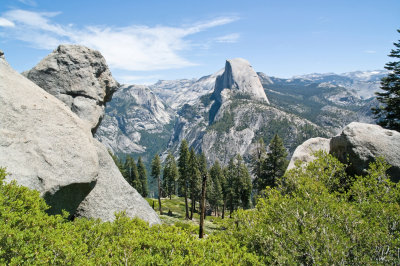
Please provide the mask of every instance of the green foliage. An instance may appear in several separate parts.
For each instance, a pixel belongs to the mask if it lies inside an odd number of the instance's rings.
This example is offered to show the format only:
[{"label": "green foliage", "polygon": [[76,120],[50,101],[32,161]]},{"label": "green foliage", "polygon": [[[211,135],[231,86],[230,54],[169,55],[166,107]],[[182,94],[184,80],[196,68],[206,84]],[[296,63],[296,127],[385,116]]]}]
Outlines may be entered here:
[{"label": "green foliage", "polygon": [[225,174],[226,175],[225,190],[227,203],[230,209],[231,214],[236,209],[240,207],[245,208],[250,208],[250,198],[252,189],[251,178],[249,172],[240,155],[235,156],[237,157],[231,159],[227,167]]},{"label": "green foliage", "polygon": [[330,155],[319,154],[316,161],[304,167],[299,167],[287,172],[277,188],[267,188],[263,197],[259,198],[256,210],[238,211],[230,225],[226,225],[228,237],[235,238],[241,243],[260,256],[266,264],[310,264],[323,265],[342,264],[346,265],[397,264],[400,260],[398,251],[400,247],[400,185],[391,182],[385,173],[388,166],[381,159],[370,165],[369,174],[365,176],[358,176],[354,178],[346,176],[344,165]]},{"label": "green foliage", "polygon": [[143,197],[147,197],[148,193],[147,175],[145,166],[144,165],[141,157],[140,155],[137,162],[137,166],[139,177],[139,181],[140,179],[142,189],[141,194]]},{"label": "green foliage", "polygon": [[218,207],[222,205],[223,203],[223,191],[222,189],[224,176],[223,170],[220,165],[218,159],[209,170],[209,175],[210,177],[208,186],[209,190],[207,192],[207,199],[209,203],[216,213],[218,211]]},{"label": "green foliage", "polygon": [[[381,80],[381,89],[385,92],[376,92],[377,98],[383,105],[377,108],[373,108],[373,112],[378,120],[378,124],[386,128],[396,130],[400,132],[400,40],[396,43],[394,43],[395,49],[392,49],[389,57],[393,58],[398,61],[393,61],[386,64],[385,67],[389,72],[389,74]],[[398,31],[400,34],[400,28]]]},{"label": "green foliage", "polygon": [[171,152],[169,152],[167,157],[165,163],[163,171],[163,191],[165,196],[167,196],[171,197],[171,196],[176,194],[176,182],[178,181],[179,175],[179,174],[175,158]]},{"label": "green foliage", "polygon": [[276,134],[271,141],[269,145],[269,152],[267,153],[264,151],[262,139],[260,142],[256,151],[256,158],[254,158],[253,171],[255,175],[254,184],[256,191],[259,193],[264,190],[267,186],[271,187],[275,187],[277,184],[277,182],[284,174],[288,164],[287,156],[287,152],[284,146],[281,138]]},{"label": "green foliage", "polygon": [[66,219],[67,215],[48,216],[44,211],[48,208],[43,199],[39,198],[39,193],[17,185],[13,182],[8,184],[4,183],[5,170],[0,168],[0,264],[21,265],[19,264],[36,265],[122,265],[204,265],[208,264],[233,265],[239,264],[252,265],[257,265],[261,263],[256,255],[248,252],[245,247],[241,247],[235,239],[226,239],[221,235],[213,235],[201,240],[192,234],[193,227],[182,225],[175,226],[159,225],[150,227],[143,221],[126,217],[123,213],[117,215],[114,222],[102,222],[98,220],[76,219],[72,222]]},{"label": "green foliage", "polygon": [[189,177],[190,179],[189,172],[189,150],[187,141],[184,138],[181,143],[179,151],[178,167],[179,169],[179,194],[184,196],[185,200],[186,218],[187,219],[189,218],[188,203],[188,197]]}]

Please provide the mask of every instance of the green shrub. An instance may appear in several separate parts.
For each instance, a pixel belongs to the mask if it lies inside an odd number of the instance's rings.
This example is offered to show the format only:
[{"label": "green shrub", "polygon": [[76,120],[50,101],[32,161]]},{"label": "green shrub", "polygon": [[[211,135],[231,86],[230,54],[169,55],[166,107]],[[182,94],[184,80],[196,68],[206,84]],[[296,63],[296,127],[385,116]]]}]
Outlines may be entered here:
[{"label": "green shrub", "polygon": [[265,196],[259,199],[256,209],[247,211],[238,211],[233,221],[227,226],[229,235],[263,258],[265,263],[282,264],[315,264],[319,265],[336,264],[364,265],[377,264],[398,264],[400,260],[398,251],[400,247],[400,192],[399,185],[391,182],[387,177],[385,172],[388,166],[380,159],[371,165],[368,176],[358,176],[353,179],[345,174],[343,165],[329,155],[320,154],[316,161],[303,168],[298,168],[288,172],[280,186],[275,189],[268,188]]},{"label": "green shrub", "polygon": [[0,264],[6,264],[17,265],[22,264],[33,265],[54,264],[87,265],[118,265],[122,264],[137,265],[148,265],[169,264],[173,265],[236,264],[254,265],[260,263],[257,256],[247,252],[246,248],[239,246],[235,239],[221,241],[220,236],[211,236],[205,239],[198,239],[196,235],[192,234],[192,228],[185,229],[184,226],[174,226],[160,225],[149,227],[148,224],[138,219],[130,219],[123,213],[117,214],[114,222],[102,222],[98,220],[76,219],[72,222],[67,220],[68,214],[51,216],[44,212],[48,207],[43,199],[39,197],[39,193],[18,185],[14,182],[6,184],[4,180],[6,174],[5,169],[0,168]]}]

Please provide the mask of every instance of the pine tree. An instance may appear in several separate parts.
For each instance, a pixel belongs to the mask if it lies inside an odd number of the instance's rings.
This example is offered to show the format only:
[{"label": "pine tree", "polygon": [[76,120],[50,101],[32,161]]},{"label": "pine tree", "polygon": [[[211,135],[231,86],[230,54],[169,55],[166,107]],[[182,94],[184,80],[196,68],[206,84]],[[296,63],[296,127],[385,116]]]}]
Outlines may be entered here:
[{"label": "pine tree", "polygon": [[189,153],[188,144],[186,140],[182,140],[180,147],[179,154],[178,164],[179,170],[179,187],[183,194],[185,201],[185,219],[189,219],[188,200],[188,186],[189,176],[188,169]]},{"label": "pine tree", "polygon": [[243,161],[242,157],[238,154],[236,157],[231,159],[228,165],[227,170],[226,190],[225,193],[227,193],[227,203],[230,209],[230,215],[232,215],[233,211],[239,207],[249,208],[250,204],[250,199],[252,188],[251,177],[247,168]]},{"label": "pine tree", "polygon": [[223,200],[223,192],[222,188],[223,178],[223,171],[218,160],[216,160],[213,165],[210,169],[209,173],[210,177],[209,186],[208,184],[209,190],[209,192],[207,192],[207,198],[211,206],[214,210],[216,217],[218,214],[218,207],[222,204]]},{"label": "pine tree", "polygon": [[[378,120],[378,124],[385,128],[395,130],[400,132],[400,59],[400,40],[396,43],[394,43],[395,49],[392,49],[389,57],[396,58],[394,59],[398,61],[393,61],[386,64],[385,67],[389,72],[389,74],[381,80],[381,89],[385,92],[376,92],[377,98],[383,105],[377,108],[373,108],[373,112]],[[398,31],[400,34],[400,28]]]},{"label": "pine tree", "polygon": [[[252,167],[252,172],[255,177],[253,184],[257,192],[257,194],[260,186],[259,183],[262,183],[263,173],[263,168],[264,160],[265,160],[267,156],[265,148],[265,144],[261,138],[257,143],[253,154]],[[265,187],[261,188],[264,189]]]},{"label": "pine tree", "polygon": [[189,153],[188,166],[189,185],[189,189],[191,201],[191,206],[190,217],[191,221],[193,219],[193,215],[195,211],[196,201],[200,198],[201,180],[201,174],[199,170],[196,153],[195,152],[193,148],[191,148]]},{"label": "pine tree", "polygon": [[175,194],[176,182],[178,180],[179,174],[175,159],[175,158],[171,152],[169,152],[165,162],[165,164],[163,172],[163,190],[166,196],[169,196],[171,200],[171,196]]},{"label": "pine tree", "polygon": [[161,172],[161,163],[158,154],[156,154],[153,159],[152,161],[151,168],[151,174],[154,180],[155,179],[157,181],[158,187],[158,194],[159,210],[160,214],[162,214],[161,197],[161,182],[160,178]]},{"label": "pine tree", "polygon": [[207,161],[204,153],[201,153],[198,158],[198,162],[199,170],[201,177],[202,184],[201,187],[200,208],[200,215],[199,234],[199,238],[203,238],[204,234],[204,230],[205,208],[206,194],[208,174],[207,165]]},{"label": "pine tree", "polygon": [[137,163],[137,167],[139,178],[141,185],[141,194],[143,197],[147,197],[148,195],[148,189],[147,176],[146,169],[140,156],[139,157]]},{"label": "pine tree", "polygon": [[267,156],[263,162],[262,172],[260,180],[257,183],[257,187],[258,191],[264,190],[267,186],[274,187],[277,185],[277,180],[282,177],[286,170],[287,166],[289,162],[286,158],[287,156],[287,152],[284,146],[281,138],[276,134],[275,134],[269,145],[269,151],[267,154]]},{"label": "pine tree", "polygon": [[139,179],[139,175],[137,167],[135,162],[133,158],[129,155],[127,155],[124,166],[124,170],[125,178],[131,186],[135,188],[141,195],[142,193],[142,185]]}]

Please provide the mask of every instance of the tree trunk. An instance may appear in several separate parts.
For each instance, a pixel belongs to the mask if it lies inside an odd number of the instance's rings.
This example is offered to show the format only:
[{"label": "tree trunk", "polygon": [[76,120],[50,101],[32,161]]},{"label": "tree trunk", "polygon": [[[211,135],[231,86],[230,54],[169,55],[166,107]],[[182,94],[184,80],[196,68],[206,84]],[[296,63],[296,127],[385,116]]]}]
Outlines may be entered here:
[{"label": "tree trunk", "polygon": [[205,213],[205,207],[206,189],[207,176],[206,173],[203,177],[202,184],[202,188],[200,206],[201,211],[200,215],[200,219],[199,234],[199,238],[203,238],[204,234],[204,228],[203,230],[204,225]]},{"label": "tree trunk", "polygon": [[226,204],[226,200],[224,200],[223,203],[222,214],[221,218],[224,219]]},{"label": "tree trunk", "polygon": [[190,220],[194,219],[193,218],[193,214],[195,209],[195,198],[193,195],[191,201],[191,205]]},{"label": "tree trunk", "polygon": [[160,215],[162,215],[161,196],[161,189],[160,182],[160,178],[158,178],[158,195],[159,209]]},{"label": "tree trunk", "polygon": [[185,203],[185,207],[186,215],[185,219],[189,219],[189,214],[188,205],[188,201],[186,187],[184,190]]}]

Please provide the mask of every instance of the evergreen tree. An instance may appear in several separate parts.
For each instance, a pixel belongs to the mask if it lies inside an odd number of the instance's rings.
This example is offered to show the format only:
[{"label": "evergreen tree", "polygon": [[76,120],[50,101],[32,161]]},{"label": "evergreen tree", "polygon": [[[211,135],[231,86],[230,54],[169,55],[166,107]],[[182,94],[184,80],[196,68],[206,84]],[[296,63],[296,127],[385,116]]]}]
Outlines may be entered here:
[{"label": "evergreen tree", "polygon": [[220,165],[218,160],[216,160],[213,165],[210,169],[209,173],[210,177],[209,185],[208,186],[209,190],[207,193],[207,198],[211,206],[214,211],[216,216],[218,215],[218,209],[220,205],[221,207],[223,200],[223,192],[222,188],[223,178],[223,170]]},{"label": "evergreen tree", "polygon": [[200,208],[200,215],[199,234],[199,238],[203,238],[204,234],[204,229],[205,209],[206,194],[207,180],[208,178],[207,161],[204,153],[201,153],[198,158],[198,165],[202,183],[201,187]]},{"label": "evergreen tree", "polygon": [[186,140],[182,140],[180,147],[179,154],[178,164],[179,170],[179,188],[182,192],[185,200],[185,219],[189,219],[188,198],[188,186],[189,176],[188,169],[189,153],[188,144]]},{"label": "evergreen tree", "polygon": [[141,157],[139,156],[137,163],[137,167],[139,179],[141,184],[141,194],[143,197],[147,197],[148,195],[148,191],[147,174],[146,169],[144,165]]},{"label": "evergreen tree", "polygon": [[129,155],[127,155],[124,166],[124,170],[125,178],[131,186],[135,188],[141,195],[142,193],[142,185],[139,179],[139,175],[137,167],[135,162],[133,158]]},{"label": "evergreen tree", "polygon": [[163,172],[163,190],[165,194],[165,195],[170,197],[176,193],[176,181],[178,180],[179,174],[175,159],[175,158],[171,152],[169,152],[165,162],[165,164]]},{"label": "evergreen tree", "polygon": [[265,160],[267,156],[265,148],[265,144],[261,138],[257,143],[253,154],[252,167],[252,172],[255,177],[253,183],[256,190],[259,190],[260,184],[258,183],[262,183],[263,175],[263,168],[264,160]]},{"label": "evergreen tree", "polygon": [[251,181],[251,177],[246,166],[245,165],[241,156],[237,155],[236,157],[231,159],[228,165],[227,174],[226,186],[227,199],[227,203],[230,209],[230,215],[232,215],[233,211],[239,207],[249,208],[250,204],[250,199],[252,187]]},{"label": "evergreen tree", "polygon": [[189,187],[190,196],[191,200],[191,205],[190,218],[192,221],[193,217],[193,213],[195,212],[195,208],[196,202],[200,197],[201,181],[201,173],[200,173],[196,154],[193,148],[191,148],[189,154],[188,165]]},{"label": "evergreen tree", "polygon": [[[377,98],[383,105],[377,108],[373,108],[373,112],[378,120],[378,124],[385,128],[392,129],[400,132],[400,40],[396,43],[394,43],[395,49],[392,49],[389,57],[395,58],[395,61],[390,62],[385,65],[385,69],[389,70],[389,74],[381,80],[381,89],[385,92],[376,92]],[[398,31],[400,34],[400,28]]]},{"label": "evergreen tree", "polygon": [[276,134],[275,134],[269,145],[269,151],[267,154],[267,156],[263,162],[261,177],[257,182],[257,188],[258,192],[264,190],[267,186],[274,187],[277,185],[277,180],[282,177],[286,170],[287,166],[289,162],[286,158],[287,156],[287,152],[284,146],[281,138]]},{"label": "evergreen tree", "polygon": [[161,163],[158,154],[156,154],[153,159],[152,161],[151,168],[151,174],[154,180],[155,179],[157,181],[158,187],[158,194],[159,210],[160,214],[162,214],[161,197],[161,182],[160,178],[161,172]]}]

